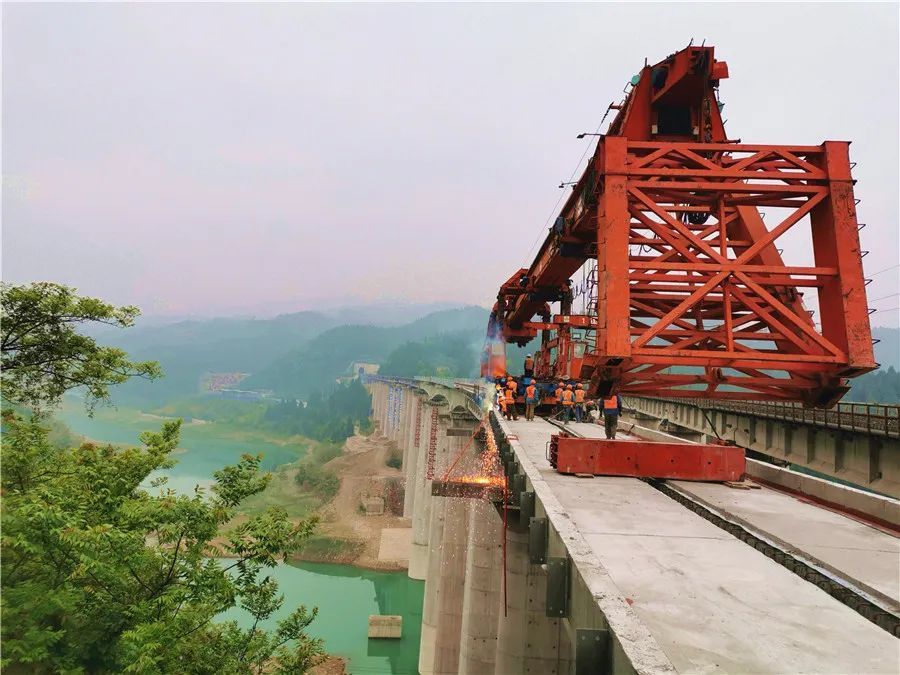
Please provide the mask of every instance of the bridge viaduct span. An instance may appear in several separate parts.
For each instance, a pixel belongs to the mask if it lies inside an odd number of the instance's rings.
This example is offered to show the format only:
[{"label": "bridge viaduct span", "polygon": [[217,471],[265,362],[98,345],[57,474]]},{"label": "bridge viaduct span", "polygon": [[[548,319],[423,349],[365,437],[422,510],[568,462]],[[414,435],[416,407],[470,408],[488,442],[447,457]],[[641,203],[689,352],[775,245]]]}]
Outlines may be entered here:
[{"label": "bridge viaduct span", "polygon": [[[840,415],[817,420],[787,409],[707,408],[701,403],[627,398],[634,412],[623,427],[650,440],[716,433],[775,458],[881,490],[881,495],[751,459],[747,471],[760,489],[733,489],[724,485],[607,477],[581,478],[556,473],[545,460],[546,444],[558,428],[543,420],[509,422],[486,417],[476,384],[461,380],[368,378],[377,430],[401,448],[406,482],[404,513],[413,526],[409,576],[426,580],[419,673],[518,674],[728,672],[900,673],[900,504],[897,500],[898,454],[896,426],[855,409],[853,423]],[[502,453],[509,491],[506,510],[490,499],[440,495],[447,469],[462,455],[461,471],[478,463],[478,443],[471,440],[481,419],[488,419]],[[597,425],[571,424],[567,430],[586,437],[599,436]]]}]

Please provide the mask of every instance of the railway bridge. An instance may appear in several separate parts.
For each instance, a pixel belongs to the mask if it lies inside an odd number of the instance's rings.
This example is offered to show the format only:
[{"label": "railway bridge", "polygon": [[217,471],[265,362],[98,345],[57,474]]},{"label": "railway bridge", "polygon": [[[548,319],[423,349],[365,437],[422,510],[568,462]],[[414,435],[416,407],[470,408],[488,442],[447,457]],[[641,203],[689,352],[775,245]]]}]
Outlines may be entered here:
[{"label": "railway bridge", "polygon": [[[409,576],[426,580],[419,673],[519,674],[656,673],[900,673],[900,504],[897,490],[900,467],[896,406],[841,406],[824,414],[792,406],[626,397],[623,444],[639,438],[693,443],[711,435],[729,439],[748,449],[747,479],[734,485],[561,474],[549,466],[547,448],[560,426],[544,419],[511,421],[497,419],[476,383],[467,380],[368,378],[377,430],[402,448],[406,484],[404,512],[412,528]],[[603,433],[597,424],[569,423],[565,432],[594,439]],[[494,452],[494,476],[485,459]]]}]

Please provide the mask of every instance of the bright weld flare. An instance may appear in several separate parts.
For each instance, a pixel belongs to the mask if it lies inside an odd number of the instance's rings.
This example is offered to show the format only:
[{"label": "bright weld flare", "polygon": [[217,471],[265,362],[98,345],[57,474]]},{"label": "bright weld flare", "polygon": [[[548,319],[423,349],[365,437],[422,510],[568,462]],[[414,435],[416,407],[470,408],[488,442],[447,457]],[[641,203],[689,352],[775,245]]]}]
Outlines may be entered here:
[{"label": "bright weld flare", "polygon": [[502,487],[506,484],[500,468],[499,453],[490,424],[483,424],[486,448],[481,457],[480,473],[459,476],[454,478],[454,482],[459,482]]}]

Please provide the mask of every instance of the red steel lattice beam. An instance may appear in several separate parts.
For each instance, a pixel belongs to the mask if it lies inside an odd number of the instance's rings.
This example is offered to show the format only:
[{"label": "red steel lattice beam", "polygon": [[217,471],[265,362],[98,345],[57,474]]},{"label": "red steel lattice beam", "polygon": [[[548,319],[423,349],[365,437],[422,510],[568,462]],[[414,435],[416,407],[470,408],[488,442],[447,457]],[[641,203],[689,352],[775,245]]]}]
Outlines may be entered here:
[{"label": "red steel lattice beam", "polygon": [[[820,145],[769,145],[732,142],[726,136],[715,91],[728,70],[709,47],[691,47],[643,70],[607,134],[600,138],[593,159],[577,184],[531,266],[514,274],[501,288],[488,336],[522,345],[542,332],[542,346],[534,361],[537,377],[589,380],[591,395],[615,391],[666,396],[784,400],[829,407],[848,389],[846,379],[875,368],[866,300],[847,142],[828,141]],[[591,258],[597,260],[597,315],[571,315],[570,277]],[[786,265],[778,245],[805,229],[812,260]],[[817,327],[804,304],[801,287],[817,293],[821,325]],[[496,358],[486,352],[484,374],[497,375]],[[546,303],[560,301],[560,314],[551,318]],[[573,329],[587,331],[576,340]]]}]

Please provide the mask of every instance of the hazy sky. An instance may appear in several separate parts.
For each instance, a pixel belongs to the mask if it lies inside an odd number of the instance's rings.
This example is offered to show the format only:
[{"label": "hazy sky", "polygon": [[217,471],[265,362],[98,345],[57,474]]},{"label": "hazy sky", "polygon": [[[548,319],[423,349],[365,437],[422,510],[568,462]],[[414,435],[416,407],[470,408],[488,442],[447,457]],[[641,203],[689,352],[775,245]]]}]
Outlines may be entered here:
[{"label": "hazy sky", "polygon": [[[729,134],[746,142],[816,144],[827,139],[852,140],[862,236],[867,274],[898,263],[898,4],[758,4],[568,5],[4,4],[3,9],[3,278],[11,281],[56,280],[119,303],[136,303],[149,314],[270,313],[385,298],[491,303],[499,284],[531,259],[531,249],[585,146],[574,135],[595,129],[608,105],[647,58],[654,62],[694,40],[714,44],[731,69],[720,90]],[[875,307],[898,307],[898,267],[875,276],[869,293]],[[874,322],[897,326],[899,311],[876,313]],[[806,246],[788,241],[785,256],[807,254]]]}]

